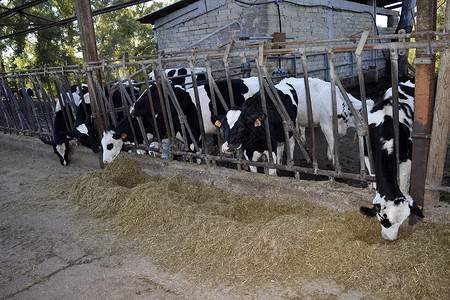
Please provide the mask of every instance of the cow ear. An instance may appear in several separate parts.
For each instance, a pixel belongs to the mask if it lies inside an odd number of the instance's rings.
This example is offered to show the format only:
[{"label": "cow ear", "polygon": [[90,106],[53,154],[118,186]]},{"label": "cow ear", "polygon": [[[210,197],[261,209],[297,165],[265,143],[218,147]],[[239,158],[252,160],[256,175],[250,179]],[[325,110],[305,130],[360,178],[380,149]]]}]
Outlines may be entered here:
[{"label": "cow ear", "polygon": [[414,201],[412,207],[410,204],[409,208],[410,207],[411,214],[412,213],[420,217],[420,218],[424,218],[423,212],[422,211],[422,207],[417,205]]},{"label": "cow ear", "polygon": [[222,120],[223,116],[219,115],[212,115],[211,118],[211,122],[216,126],[220,128],[222,125],[222,124],[220,120]]},{"label": "cow ear", "polygon": [[121,136],[122,139],[124,139],[128,136],[127,135],[126,133],[122,133]]},{"label": "cow ear", "polygon": [[360,207],[360,212],[370,217],[375,217],[376,215],[380,210],[380,205],[375,204],[372,208],[364,207]]},{"label": "cow ear", "polygon": [[256,118],[254,123],[254,127],[258,127],[262,126],[262,122],[265,118],[267,116],[263,113],[259,114]]}]

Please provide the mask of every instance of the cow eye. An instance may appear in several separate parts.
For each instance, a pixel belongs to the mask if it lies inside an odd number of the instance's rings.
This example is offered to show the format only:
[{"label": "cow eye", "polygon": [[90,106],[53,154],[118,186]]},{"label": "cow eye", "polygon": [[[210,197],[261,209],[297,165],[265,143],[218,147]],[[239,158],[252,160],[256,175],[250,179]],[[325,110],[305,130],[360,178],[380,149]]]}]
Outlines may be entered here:
[{"label": "cow eye", "polygon": [[113,144],[108,144],[107,146],[107,150],[112,150],[113,148]]}]

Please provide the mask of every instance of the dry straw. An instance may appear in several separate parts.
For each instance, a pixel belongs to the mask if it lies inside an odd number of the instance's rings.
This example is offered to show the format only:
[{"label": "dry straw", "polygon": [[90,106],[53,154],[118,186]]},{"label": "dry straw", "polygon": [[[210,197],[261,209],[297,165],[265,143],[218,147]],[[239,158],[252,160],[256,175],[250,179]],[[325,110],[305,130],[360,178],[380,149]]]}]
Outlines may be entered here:
[{"label": "dry straw", "polygon": [[201,282],[225,282],[248,291],[259,286],[267,286],[275,281],[292,290],[303,288],[297,283],[313,280],[332,280],[350,289],[368,292],[378,298],[393,299],[450,299],[449,288],[449,226],[423,222],[413,227],[413,231],[402,233],[397,241],[388,242],[381,239],[378,221],[363,216],[358,212],[336,213],[302,199],[294,200],[277,198],[267,199],[232,194],[179,175],[162,179],[148,176],[131,160],[119,159],[105,170],[90,172],[79,178],[70,191],[71,198],[77,203],[90,209],[95,216],[111,219],[111,226],[125,237],[139,242],[142,251],[172,271],[181,271],[192,279]]}]

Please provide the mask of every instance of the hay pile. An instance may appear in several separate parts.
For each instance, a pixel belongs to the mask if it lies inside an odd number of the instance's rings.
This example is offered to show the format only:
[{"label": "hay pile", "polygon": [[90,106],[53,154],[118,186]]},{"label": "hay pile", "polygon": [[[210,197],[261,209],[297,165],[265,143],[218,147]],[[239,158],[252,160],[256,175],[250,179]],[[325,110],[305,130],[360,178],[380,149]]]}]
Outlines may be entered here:
[{"label": "hay pile", "polygon": [[347,288],[366,291],[383,298],[449,299],[449,226],[422,222],[414,227],[412,233],[400,235],[396,242],[387,242],[381,238],[379,225],[376,219],[370,219],[357,212],[335,213],[306,201],[275,198],[264,200],[254,197],[241,197],[192,180],[182,176],[159,179],[147,176],[131,161],[120,159],[105,170],[88,173],[77,180],[70,192],[73,201],[89,208],[95,216],[110,217],[112,226],[126,237],[139,241],[143,251],[164,266],[174,271],[182,271],[194,280],[226,282],[249,291],[253,287],[266,287],[274,282],[300,291],[299,280],[331,279]]}]

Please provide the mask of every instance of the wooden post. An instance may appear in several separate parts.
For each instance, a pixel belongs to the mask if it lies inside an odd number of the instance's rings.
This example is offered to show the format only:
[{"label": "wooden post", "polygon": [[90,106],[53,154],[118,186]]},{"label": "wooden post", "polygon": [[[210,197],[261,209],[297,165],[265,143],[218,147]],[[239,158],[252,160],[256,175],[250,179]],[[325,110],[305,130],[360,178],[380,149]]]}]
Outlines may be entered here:
[{"label": "wooden post", "polygon": [[[437,84],[433,123],[430,145],[429,158],[426,180],[426,185],[433,186],[438,186],[442,184],[443,174],[449,137],[450,125],[450,74],[450,49],[446,48],[441,54],[440,66]],[[427,190],[425,194],[425,201],[438,201],[440,194],[439,192]],[[450,32],[450,5],[447,4],[446,8],[444,28],[446,32]]]},{"label": "wooden post", "polygon": [[[98,61],[98,57],[97,48],[93,23],[92,12],[90,0],[75,0],[75,5],[80,37],[83,57],[85,67],[88,71],[87,62]],[[98,109],[99,105],[92,105],[94,119],[93,121],[99,137],[102,135],[101,129],[105,127],[105,124],[100,124],[101,120]],[[96,91],[95,87],[91,86],[88,81],[88,88],[91,95]],[[97,76],[99,83],[102,83],[100,74],[97,70],[93,76]],[[95,97],[90,97],[91,101],[95,101]]]},{"label": "wooden post", "polygon": [[[428,48],[426,49],[417,49],[415,61],[416,66],[415,95],[413,135],[413,143],[411,175],[411,195],[417,205],[424,206],[425,181],[427,166],[429,145],[430,143],[429,137],[431,132],[431,122],[434,91],[435,63],[434,54],[430,53]],[[419,34],[423,31],[435,31],[436,25],[436,0],[417,0],[417,33]],[[419,219],[415,215],[411,215],[409,223],[413,226]],[[425,35],[416,40],[426,40]]]}]

